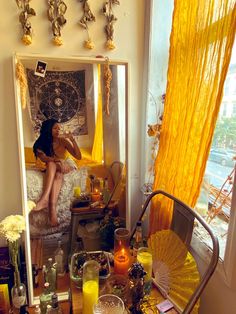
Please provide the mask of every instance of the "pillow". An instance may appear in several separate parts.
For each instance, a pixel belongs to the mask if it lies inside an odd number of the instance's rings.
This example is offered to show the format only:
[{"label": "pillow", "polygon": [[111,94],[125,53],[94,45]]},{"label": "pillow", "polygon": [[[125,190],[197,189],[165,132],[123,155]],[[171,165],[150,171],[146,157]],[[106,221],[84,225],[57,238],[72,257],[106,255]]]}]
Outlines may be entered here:
[{"label": "pillow", "polygon": [[26,168],[31,169],[37,169],[42,170],[46,169],[46,166],[38,157],[37,160],[33,152],[33,149],[29,147],[24,147],[25,157]]},{"label": "pillow", "polygon": [[[29,169],[35,169],[44,170],[46,169],[46,165],[38,158],[36,160],[36,158],[31,147],[26,147],[24,148],[25,154],[25,158],[26,168]],[[97,165],[97,162],[93,161],[90,154],[87,150],[83,149],[79,149],[81,150],[82,158],[81,160],[78,160],[69,154],[70,158],[74,160],[78,168],[83,167],[81,166],[86,166],[91,167],[89,166]]]}]

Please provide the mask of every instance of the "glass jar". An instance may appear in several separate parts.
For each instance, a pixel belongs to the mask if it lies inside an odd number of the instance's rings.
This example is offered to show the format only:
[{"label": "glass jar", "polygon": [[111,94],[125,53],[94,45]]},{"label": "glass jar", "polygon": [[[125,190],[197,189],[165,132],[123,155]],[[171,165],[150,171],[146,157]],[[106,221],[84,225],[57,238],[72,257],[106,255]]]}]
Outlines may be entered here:
[{"label": "glass jar", "polygon": [[114,235],[114,272],[118,274],[127,274],[127,272],[130,266],[131,260],[129,244],[130,240],[130,234],[128,230],[124,228],[119,228],[115,230]]}]

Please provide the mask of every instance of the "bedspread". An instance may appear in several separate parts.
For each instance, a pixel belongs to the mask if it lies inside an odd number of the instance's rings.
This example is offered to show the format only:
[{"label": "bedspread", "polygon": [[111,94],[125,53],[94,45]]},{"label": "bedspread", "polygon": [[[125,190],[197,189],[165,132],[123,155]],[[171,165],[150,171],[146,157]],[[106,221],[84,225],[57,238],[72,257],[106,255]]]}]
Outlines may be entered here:
[{"label": "bedspread", "polygon": [[[30,228],[30,233],[31,237],[45,236],[67,231],[70,223],[70,219],[71,215],[70,210],[71,203],[73,202],[73,191],[77,181],[81,179],[81,170],[74,170],[69,173],[64,175],[63,180],[62,186],[60,192],[57,205],[57,210],[59,226],[55,227],[51,227],[49,224],[48,208],[37,212],[32,211],[29,216]],[[27,198],[37,203],[42,193],[43,185],[43,180],[46,173],[39,170],[26,169],[27,185]]]}]

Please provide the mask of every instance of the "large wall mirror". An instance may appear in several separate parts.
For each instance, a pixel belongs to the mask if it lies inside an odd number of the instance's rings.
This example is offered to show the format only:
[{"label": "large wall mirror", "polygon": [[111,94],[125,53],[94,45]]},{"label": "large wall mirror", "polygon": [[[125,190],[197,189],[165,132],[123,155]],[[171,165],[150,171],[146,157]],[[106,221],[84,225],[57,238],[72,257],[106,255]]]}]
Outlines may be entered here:
[{"label": "large wall mirror", "polygon": [[[26,231],[25,242],[29,297],[30,305],[38,303],[43,285],[42,268],[47,262],[48,258],[53,257],[60,241],[65,255],[65,264],[72,251],[71,210],[78,200],[93,192],[91,186],[95,181],[100,183],[99,199],[105,207],[115,203],[116,215],[122,217],[128,226],[127,201],[127,146],[128,66],[127,62],[114,61],[104,58],[58,57],[40,55],[30,55],[14,54],[13,63],[15,89],[21,178],[22,206],[26,220]],[[50,222],[49,207],[28,213],[28,200],[37,203],[44,188],[46,173],[45,164],[35,157],[33,150],[33,145],[38,137],[43,122],[49,119],[56,119],[64,136],[71,134],[79,147],[82,155],[80,160],[72,159],[76,166],[64,175],[56,205],[57,224]],[[60,300],[67,298],[69,286],[69,275],[68,271],[59,280],[57,291]],[[109,197],[105,201],[100,197],[102,193],[102,186],[107,177],[109,182]],[[33,274],[38,271],[40,275],[38,284]],[[91,199],[91,194],[89,202],[93,203],[96,199]],[[80,201],[76,206],[80,206]]]}]

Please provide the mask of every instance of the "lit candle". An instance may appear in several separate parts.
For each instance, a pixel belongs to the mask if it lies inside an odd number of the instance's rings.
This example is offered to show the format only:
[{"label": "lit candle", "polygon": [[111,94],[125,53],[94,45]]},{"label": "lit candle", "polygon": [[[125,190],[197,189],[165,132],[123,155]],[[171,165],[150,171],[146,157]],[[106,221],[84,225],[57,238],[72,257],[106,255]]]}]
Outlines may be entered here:
[{"label": "lit candle", "polygon": [[123,247],[121,250],[116,252],[114,256],[114,272],[120,274],[126,274],[129,268],[130,264],[129,252],[127,252]]},{"label": "lit candle", "polygon": [[74,196],[78,198],[79,198],[81,193],[81,189],[80,186],[76,186],[75,188],[74,186]]},{"label": "lit candle", "polygon": [[93,307],[96,302],[97,304],[98,296],[98,290],[99,292],[98,282],[94,280],[89,280],[84,283],[83,284],[83,314],[93,314]]},{"label": "lit candle", "polygon": [[98,193],[93,193],[91,194],[91,198],[92,202],[100,201],[101,200],[101,196],[100,193],[96,192]]}]

